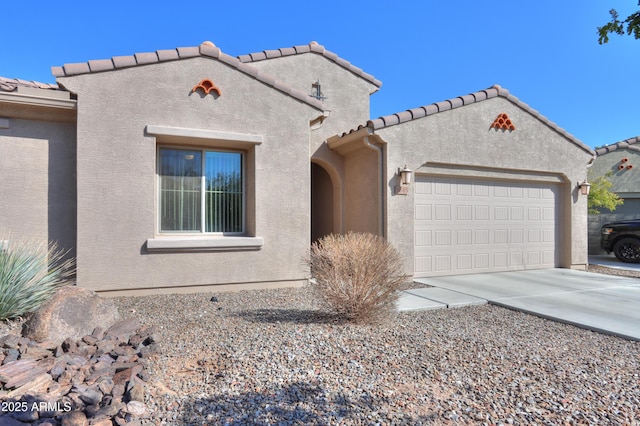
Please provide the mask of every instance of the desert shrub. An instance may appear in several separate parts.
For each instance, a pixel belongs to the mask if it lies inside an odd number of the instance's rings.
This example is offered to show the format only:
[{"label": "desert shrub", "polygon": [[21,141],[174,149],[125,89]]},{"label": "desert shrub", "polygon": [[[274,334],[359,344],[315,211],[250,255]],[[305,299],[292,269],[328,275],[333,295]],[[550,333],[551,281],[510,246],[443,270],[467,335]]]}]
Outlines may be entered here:
[{"label": "desert shrub", "polygon": [[75,272],[75,260],[67,258],[67,253],[61,250],[54,244],[45,249],[42,245],[29,241],[12,240],[5,246],[0,246],[0,320],[18,317],[34,311],[44,302],[50,298],[57,288],[69,283],[69,279]]},{"label": "desert shrub", "polygon": [[315,278],[317,293],[326,306],[342,317],[352,321],[370,321],[380,319],[395,310],[395,303],[398,297],[398,291],[408,278],[403,272],[403,264],[399,252],[389,243],[381,237],[372,234],[358,233],[349,233],[345,235],[329,235],[319,240],[312,245],[310,252],[311,275]]}]

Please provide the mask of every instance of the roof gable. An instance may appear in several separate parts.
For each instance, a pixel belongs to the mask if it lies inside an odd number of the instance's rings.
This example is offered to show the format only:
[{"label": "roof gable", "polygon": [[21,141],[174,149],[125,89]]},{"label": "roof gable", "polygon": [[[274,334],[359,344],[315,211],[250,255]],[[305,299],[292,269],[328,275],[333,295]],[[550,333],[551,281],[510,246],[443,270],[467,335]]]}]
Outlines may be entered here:
[{"label": "roof gable", "polygon": [[595,150],[597,156],[601,156],[620,149],[627,149],[635,151],[640,152],[640,136],[636,136],[628,139],[599,148]]},{"label": "roof gable", "polygon": [[498,97],[502,97],[529,113],[578,147],[593,155],[593,151],[579,140],[569,133],[531,107],[514,96],[506,89],[498,85],[494,85],[489,88],[480,91],[420,107],[389,115],[383,116],[373,120],[369,120],[365,125],[358,128],[367,127],[373,131],[387,127],[422,118],[442,112],[469,105],[475,103]]},{"label": "roof gable", "polygon": [[128,56],[117,56],[110,59],[92,60],[87,62],[67,64],[60,66],[52,67],[52,72],[55,77],[67,77],[102,72],[153,64],[199,57],[212,58],[224,63],[253,78],[281,92],[322,111],[323,107],[322,102],[297,89],[291,87],[268,74],[260,71],[236,58],[224,53],[211,42],[204,42],[197,47],[184,47],[168,50],[160,50],[153,52],[138,53]]},{"label": "roof gable", "polygon": [[318,54],[328,59],[359,77],[364,79],[378,87],[382,87],[382,82],[378,80],[372,75],[365,72],[362,69],[355,66],[349,62],[339,57],[334,53],[327,50],[321,45],[314,41],[306,45],[299,45],[288,48],[283,48],[272,50],[266,50],[259,52],[238,56],[239,60],[244,63],[248,63],[271,59],[308,53]]}]

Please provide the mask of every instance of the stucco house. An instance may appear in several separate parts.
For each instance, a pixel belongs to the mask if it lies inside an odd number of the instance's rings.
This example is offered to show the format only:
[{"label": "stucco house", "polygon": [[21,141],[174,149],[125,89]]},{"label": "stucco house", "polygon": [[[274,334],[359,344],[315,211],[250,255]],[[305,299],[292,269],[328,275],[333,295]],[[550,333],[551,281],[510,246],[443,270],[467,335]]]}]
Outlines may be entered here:
[{"label": "stucco house", "polygon": [[584,269],[587,263],[587,201],[577,187],[585,178],[594,151],[499,86],[375,119],[369,117],[369,97],[382,87],[379,80],[316,43],[231,57],[208,41],[198,46],[144,53],[54,67],[55,85],[0,78],[0,193],[3,199],[0,231],[57,243],[77,257],[77,284],[110,295],[254,288],[304,284],[310,275],[302,260],[312,241],[328,233],[371,232],[384,236],[403,254],[407,273],[417,277],[558,267]]},{"label": "stucco house", "polygon": [[640,218],[640,135],[602,147],[596,149],[596,158],[589,170],[589,179],[594,180],[602,176],[607,176],[612,184],[611,190],[623,199],[624,203],[616,208],[613,212],[603,209],[597,214],[589,214],[589,253],[594,254],[604,253],[600,248],[600,229],[604,224],[615,221]]}]

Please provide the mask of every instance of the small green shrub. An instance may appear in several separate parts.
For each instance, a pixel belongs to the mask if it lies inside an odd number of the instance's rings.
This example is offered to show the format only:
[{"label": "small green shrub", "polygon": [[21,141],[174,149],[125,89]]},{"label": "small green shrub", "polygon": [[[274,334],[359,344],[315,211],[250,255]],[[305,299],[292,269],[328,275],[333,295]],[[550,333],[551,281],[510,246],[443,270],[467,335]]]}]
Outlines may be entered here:
[{"label": "small green shrub", "polygon": [[380,319],[394,311],[399,289],[406,283],[408,277],[404,274],[401,256],[393,246],[381,237],[372,234],[358,233],[349,233],[345,235],[328,235],[312,245],[310,253],[311,272],[316,281],[317,292],[325,305],[339,315],[351,321],[370,321]]},{"label": "small green shrub", "polygon": [[75,272],[75,260],[66,258],[67,253],[59,250],[55,244],[45,250],[41,245],[28,241],[11,240],[6,247],[0,246],[0,320],[18,317],[34,311],[44,302],[49,299],[56,289],[69,283],[69,279]]}]

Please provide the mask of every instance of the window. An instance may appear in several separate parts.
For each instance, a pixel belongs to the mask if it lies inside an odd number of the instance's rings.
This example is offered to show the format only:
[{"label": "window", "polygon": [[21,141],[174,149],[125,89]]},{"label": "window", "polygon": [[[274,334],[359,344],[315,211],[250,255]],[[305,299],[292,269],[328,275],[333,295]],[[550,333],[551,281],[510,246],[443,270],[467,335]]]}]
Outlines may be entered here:
[{"label": "window", "polygon": [[170,148],[160,147],[158,155],[159,195],[159,228],[161,233],[211,233],[240,234],[244,232],[244,208],[245,201],[243,175],[243,156],[242,152]]}]

